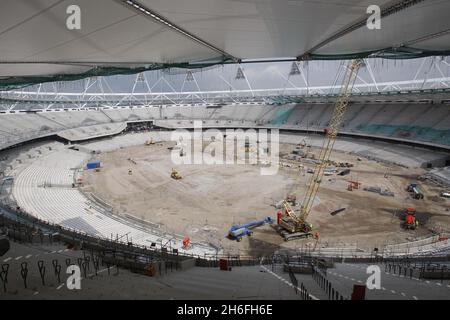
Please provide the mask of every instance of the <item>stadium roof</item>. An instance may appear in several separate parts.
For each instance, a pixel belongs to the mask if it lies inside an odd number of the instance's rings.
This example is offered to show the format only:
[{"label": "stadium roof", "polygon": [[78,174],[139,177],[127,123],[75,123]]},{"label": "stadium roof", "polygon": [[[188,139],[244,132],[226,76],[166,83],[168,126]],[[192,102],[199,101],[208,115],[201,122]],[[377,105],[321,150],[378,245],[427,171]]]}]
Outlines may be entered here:
[{"label": "stadium roof", "polygon": [[[1,0],[0,8],[0,88],[7,89],[42,82],[71,80],[98,75],[125,74],[170,67],[197,68],[226,63],[286,60],[333,59],[348,59],[361,57],[412,58],[434,55],[448,55],[450,51],[450,1],[443,0],[241,0],[66,0]],[[380,5],[382,17],[380,30],[369,30],[366,25],[368,5]],[[74,4],[80,7],[81,29],[69,30],[66,25],[68,7]]]}]

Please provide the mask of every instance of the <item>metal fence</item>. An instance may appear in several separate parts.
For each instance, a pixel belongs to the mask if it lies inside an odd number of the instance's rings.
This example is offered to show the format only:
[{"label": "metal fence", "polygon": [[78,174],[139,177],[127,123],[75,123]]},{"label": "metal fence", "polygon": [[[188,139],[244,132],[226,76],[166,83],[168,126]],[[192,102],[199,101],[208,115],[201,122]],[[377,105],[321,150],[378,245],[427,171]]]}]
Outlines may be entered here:
[{"label": "metal fence", "polygon": [[327,295],[329,300],[348,300],[348,298],[344,298],[344,296],[337,291],[333,286],[331,282],[327,279],[327,275],[316,266],[313,266],[313,271],[312,276],[313,278],[322,290],[324,290]]},{"label": "metal fence", "polygon": [[450,279],[450,263],[442,261],[422,260],[422,261],[403,259],[405,260],[391,261],[386,261],[384,265],[386,272],[397,275],[401,277],[409,278],[422,279],[428,279],[439,280],[442,282],[445,280]]}]

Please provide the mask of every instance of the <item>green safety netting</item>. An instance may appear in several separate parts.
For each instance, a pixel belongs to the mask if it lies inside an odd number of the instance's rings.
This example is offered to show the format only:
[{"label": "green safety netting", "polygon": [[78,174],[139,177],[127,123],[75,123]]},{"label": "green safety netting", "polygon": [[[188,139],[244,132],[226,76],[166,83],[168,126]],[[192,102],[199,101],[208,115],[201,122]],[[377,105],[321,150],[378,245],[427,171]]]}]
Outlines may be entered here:
[{"label": "green safety netting", "polygon": [[405,47],[400,48],[391,48],[359,52],[343,54],[310,54],[309,57],[312,60],[348,60],[355,59],[372,58],[395,59],[414,59],[432,56],[450,56],[450,50],[430,50]]},{"label": "green safety netting", "polygon": [[219,64],[227,63],[224,60],[220,62],[208,62],[191,64],[189,63],[175,63],[169,64],[159,63],[147,64],[142,66],[126,67],[113,67],[109,66],[105,67],[97,66],[92,68],[85,72],[76,74],[60,74],[36,76],[13,76],[0,79],[0,90],[9,90],[18,89],[32,85],[49,82],[53,82],[74,81],[90,77],[134,74],[146,71],[150,71],[175,68],[180,69],[188,69],[190,70],[207,68]]},{"label": "green safety netting", "polygon": [[304,103],[305,101],[305,99],[301,97],[297,96],[277,96],[273,97],[269,97],[268,99],[274,104],[279,105],[283,105],[293,103]]}]

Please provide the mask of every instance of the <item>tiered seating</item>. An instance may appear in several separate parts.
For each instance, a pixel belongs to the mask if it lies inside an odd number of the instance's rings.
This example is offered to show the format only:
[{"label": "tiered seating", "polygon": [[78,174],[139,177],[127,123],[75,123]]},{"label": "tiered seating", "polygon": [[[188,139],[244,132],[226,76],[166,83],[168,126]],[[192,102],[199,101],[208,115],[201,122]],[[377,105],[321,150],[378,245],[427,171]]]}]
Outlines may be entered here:
[{"label": "tiered seating", "polygon": [[287,125],[295,126],[308,127],[309,119],[309,117],[308,117],[310,109],[315,107],[317,106],[311,106],[309,105],[301,108],[295,107],[292,112],[291,115],[287,121]]},{"label": "tiered seating", "polygon": [[[349,153],[352,153],[364,157],[370,158],[381,162],[394,164],[409,167],[427,167],[428,164],[432,164],[432,166],[441,166],[445,164],[445,160],[449,154],[442,152],[426,152],[420,148],[412,148],[408,146],[400,145],[379,141],[380,142],[352,139],[342,137],[335,142],[334,149]],[[297,143],[304,139],[313,146],[318,147],[322,147],[323,139],[317,135],[302,135],[280,134],[280,141],[284,143]]]},{"label": "tiered seating", "polygon": [[106,109],[102,112],[110,119],[111,119],[116,122],[121,122],[126,121],[128,117],[122,114],[119,109]]},{"label": "tiered seating", "polygon": [[[134,121],[141,120],[139,116],[138,115],[134,113],[134,109],[126,108],[117,108],[119,109],[108,110],[111,112],[107,113],[113,117],[113,119],[124,119],[121,121]],[[113,115],[117,112],[117,116]]]},{"label": "tiered seating", "polygon": [[357,108],[357,110],[354,114],[352,111],[355,106],[350,106],[345,118],[344,122],[346,123],[345,130],[349,132],[355,132],[359,131],[359,125],[367,123],[379,112],[378,106],[371,104],[363,104],[361,108]]},{"label": "tiered seating", "polygon": [[448,167],[441,168],[437,168],[430,170],[427,174],[426,172],[425,177],[434,181],[441,185],[446,187],[450,187],[450,166],[446,166]]},{"label": "tiered seating", "polygon": [[[90,155],[67,149],[62,150],[54,151],[34,161],[23,169],[15,178],[13,194],[19,206],[27,212],[41,219],[89,234],[107,238],[123,237],[125,235],[135,243],[148,246],[151,242],[158,243],[162,235],[146,231],[106,214],[98,209],[81,193],[77,189],[70,187],[73,180],[73,172],[71,168],[80,167]],[[190,252],[197,254],[216,253],[212,248],[196,247]],[[182,244],[181,239],[174,246],[181,250]]]},{"label": "tiered seating", "polygon": [[[8,114],[0,115],[0,147],[5,147],[14,143],[24,141],[36,137],[69,129],[97,125],[105,125],[117,122],[156,120],[167,120],[171,127],[188,126],[192,120],[202,120],[207,126],[229,126],[233,124],[241,126],[265,125],[293,129],[323,130],[327,126],[333,110],[333,103],[321,104],[260,105],[246,104],[232,104],[216,108],[208,108],[204,106],[165,106],[161,108],[157,107],[108,109],[104,110],[46,112],[35,114]],[[387,104],[369,103],[358,103],[349,105],[344,121],[342,132],[381,136],[417,141],[421,141],[450,146],[450,109],[448,105],[415,104],[391,103]]]},{"label": "tiered seating", "polygon": [[0,127],[4,138],[0,138],[0,149],[12,145],[16,143],[26,141],[41,136],[45,135],[60,129],[56,124],[44,119],[42,121],[35,114],[4,114],[0,116]]},{"label": "tiered seating", "polygon": [[[342,132],[363,134],[390,137],[418,141],[430,142],[443,145],[450,145],[450,108],[446,105],[408,104],[353,104],[348,107],[342,130]],[[300,125],[301,128],[318,129],[320,130],[328,126],[329,119],[331,118],[333,107],[329,104],[317,105],[297,105],[290,115],[285,125]],[[280,114],[275,114],[272,118],[271,123],[280,125]],[[285,112],[281,108],[280,113]]]},{"label": "tiered seating", "polygon": [[58,135],[70,141],[74,141],[87,140],[92,138],[105,136],[110,135],[117,134],[121,132],[126,129],[126,122],[120,123],[113,123],[83,127],[76,128],[59,132]]},{"label": "tiered seating", "polygon": [[[181,118],[182,116],[187,119],[192,119],[191,114],[192,107],[184,107],[187,109],[184,109],[180,110],[180,107],[174,106],[172,107],[163,107],[162,110],[162,118],[165,119],[174,119]],[[181,114],[182,111],[185,114]]]},{"label": "tiered seating", "polygon": [[146,107],[144,108],[135,108],[133,109],[133,113],[140,119],[145,120],[149,120],[154,119],[159,117],[159,111],[157,107]]},{"label": "tiered seating", "polygon": [[106,117],[102,112],[95,110],[85,110],[83,111],[68,111],[48,112],[40,113],[41,116],[49,119],[63,125],[67,128],[72,128],[82,126],[86,126],[109,122],[112,121]]}]

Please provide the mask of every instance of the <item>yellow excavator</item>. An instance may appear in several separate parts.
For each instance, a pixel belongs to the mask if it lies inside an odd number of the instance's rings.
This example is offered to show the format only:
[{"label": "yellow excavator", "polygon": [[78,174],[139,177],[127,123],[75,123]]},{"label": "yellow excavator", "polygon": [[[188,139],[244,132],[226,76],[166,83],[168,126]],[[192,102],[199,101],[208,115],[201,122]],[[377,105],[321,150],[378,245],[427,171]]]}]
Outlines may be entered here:
[{"label": "yellow excavator", "polygon": [[304,238],[312,236],[318,238],[318,232],[313,233],[313,226],[307,222],[307,218],[310,213],[324,175],[324,170],[328,164],[333,147],[350,99],[351,93],[359,70],[363,63],[360,59],[352,61],[347,68],[344,80],[337,100],[334,109],[328,128],[324,129],[325,137],[319,156],[317,164],[307,186],[307,190],[302,204],[298,213],[294,211],[288,202],[284,201],[282,207],[283,211],[279,213],[277,218],[278,224],[277,230],[283,236],[286,241],[298,238]]},{"label": "yellow excavator", "polygon": [[179,172],[175,169],[172,168],[171,177],[172,178],[176,180],[178,180],[182,179],[182,177]]}]

